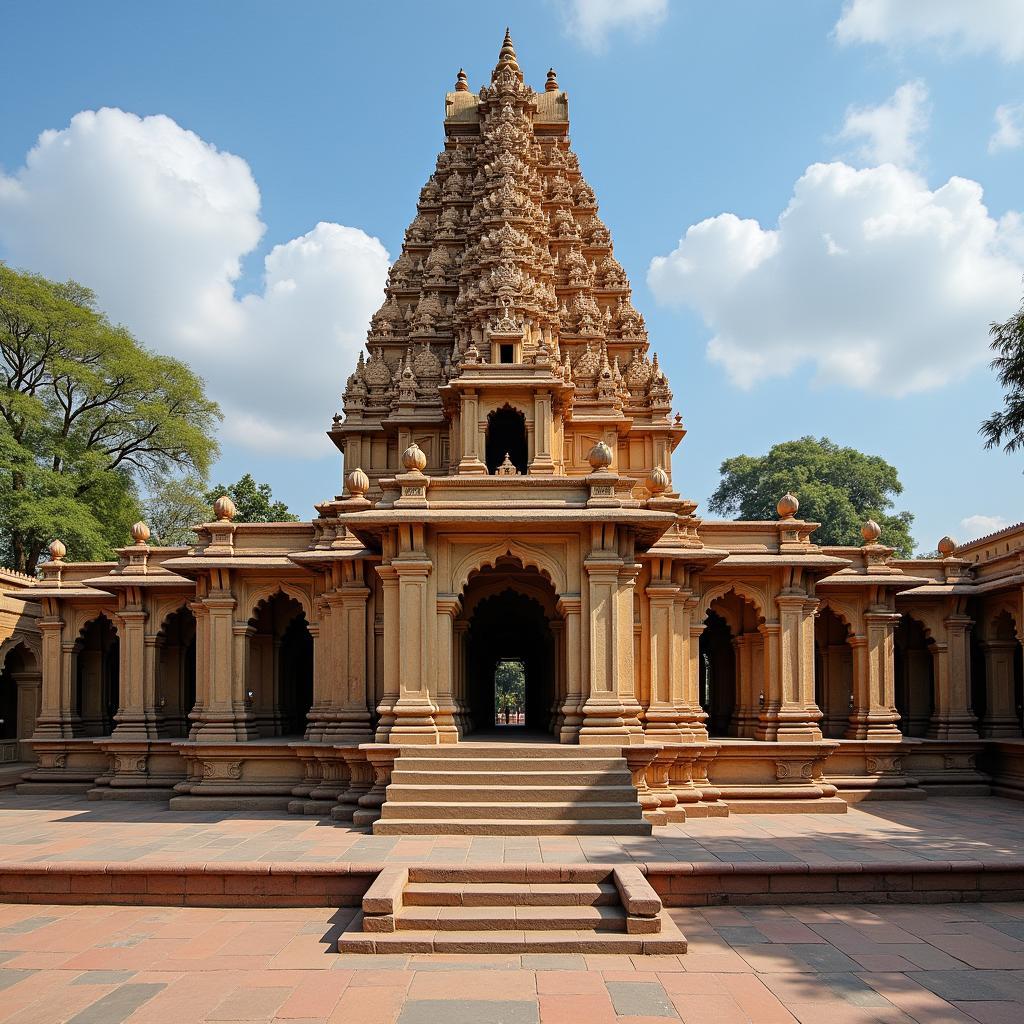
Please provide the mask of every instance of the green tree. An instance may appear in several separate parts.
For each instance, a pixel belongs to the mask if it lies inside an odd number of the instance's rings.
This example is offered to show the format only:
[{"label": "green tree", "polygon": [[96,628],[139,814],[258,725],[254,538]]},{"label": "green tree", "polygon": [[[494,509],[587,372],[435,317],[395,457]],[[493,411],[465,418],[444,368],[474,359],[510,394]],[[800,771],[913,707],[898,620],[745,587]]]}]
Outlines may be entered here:
[{"label": "green tree", "polygon": [[1004,323],[993,323],[990,328],[991,348],[996,354],[990,365],[995,370],[1000,384],[1004,389],[1004,409],[995,412],[983,422],[980,431],[985,439],[985,448],[991,448],[1001,446],[1008,454],[1024,448],[1024,303],[1021,308]]},{"label": "green tree", "polygon": [[504,715],[507,724],[511,715],[517,715],[525,709],[525,670],[522,662],[515,660],[504,660],[497,663],[495,671],[495,710],[500,715]]},{"label": "green tree", "polygon": [[901,557],[911,557],[914,545],[910,531],[914,516],[908,512],[890,512],[903,489],[896,469],[879,456],[867,455],[852,448],[841,447],[826,438],[807,437],[774,445],[765,456],[739,455],[720,464],[721,481],[709,503],[710,511],[740,519],[761,520],[777,519],[776,503],[787,490],[795,494],[800,502],[799,518],[822,524],[812,537],[817,543],[829,545],[861,544],[860,527],[866,519],[872,518],[882,527],[882,542],[894,548]]},{"label": "green tree", "polygon": [[191,527],[212,519],[211,502],[207,500],[205,482],[194,475],[183,477],[172,477],[161,484],[143,501],[143,512],[145,520],[151,531],[154,544],[166,546],[185,546],[193,544],[197,538]]},{"label": "green tree", "polygon": [[225,485],[219,484],[207,490],[205,497],[208,508],[220,495],[227,494],[236,506],[235,522],[276,522],[297,521],[298,517],[289,511],[286,503],[273,500],[272,490],[269,484],[256,482],[250,473],[245,473],[235,484]]},{"label": "green tree", "polygon": [[205,396],[203,382],[181,361],[149,352],[126,329],[113,325],[97,307],[93,293],[75,282],[57,283],[35,274],[17,272],[0,263],[0,559],[20,571],[33,572],[51,538],[61,537],[72,558],[104,558],[127,540],[127,528],[140,511],[138,493],[171,474],[195,472],[204,477],[218,449],[211,434],[220,416],[219,407]]}]

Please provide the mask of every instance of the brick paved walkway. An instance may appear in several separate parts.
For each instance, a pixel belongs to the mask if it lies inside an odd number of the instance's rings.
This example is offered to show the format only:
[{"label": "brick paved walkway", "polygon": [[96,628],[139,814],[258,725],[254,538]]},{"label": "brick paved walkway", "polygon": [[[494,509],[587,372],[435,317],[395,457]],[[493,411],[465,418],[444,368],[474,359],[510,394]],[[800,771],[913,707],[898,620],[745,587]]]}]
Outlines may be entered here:
[{"label": "brick paved walkway", "polygon": [[996,861],[1020,858],[1024,852],[1024,805],[1001,799],[932,799],[916,803],[874,802],[855,806],[846,815],[737,815],[727,818],[707,818],[655,829],[652,837],[549,837],[375,836],[336,824],[282,813],[170,812],[163,803],[100,802],[68,797],[28,797],[5,792],[0,797],[0,861],[124,861],[197,862],[236,861],[399,863],[590,862],[646,861],[805,862],[809,863],[959,860]]},{"label": "brick paved walkway", "polygon": [[341,957],[328,950],[350,911],[32,906],[0,906],[0,1021],[24,1024],[189,1024],[201,1021],[337,1022],[341,1024],[627,1024],[676,1021],[724,1024],[867,1024],[873,1022],[936,1024],[1019,1024],[1024,1018],[1024,904],[976,905],[924,907],[722,908],[670,912],[690,938],[690,953],[680,957],[577,956],[403,957]]}]

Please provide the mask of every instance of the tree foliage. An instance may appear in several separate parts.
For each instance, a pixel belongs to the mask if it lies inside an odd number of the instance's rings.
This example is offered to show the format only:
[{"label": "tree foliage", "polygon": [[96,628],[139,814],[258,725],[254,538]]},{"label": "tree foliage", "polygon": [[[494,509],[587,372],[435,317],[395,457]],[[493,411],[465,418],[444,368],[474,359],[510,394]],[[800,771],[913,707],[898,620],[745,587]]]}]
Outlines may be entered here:
[{"label": "tree foliage", "polygon": [[497,714],[504,715],[506,724],[512,716],[517,716],[525,711],[525,670],[522,662],[515,660],[503,660],[497,663],[495,671],[495,709]]},{"label": "tree foliage", "polygon": [[998,380],[1004,391],[1004,409],[995,412],[983,422],[980,431],[985,439],[985,448],[1002,447],[1004,451],[1011,453],[1024,448],[1024,303],[1021,308],[1004,323],[993,323],[990,328],[991,348],[996,354],[990,365],[997,373]]},{"label": "tree foliage", "polygon": [[264,483],[257,483],[250,473],[246,473],[235,483],[228,485],[219,484],[207,490],[205,497],[208,508],[220,495],[227,494],[236,506],[235,522],[251,523],[260,522],[278,522],[297,521],[298,517],[290,512],[285,502],[273,500],[271,485]]},{"label": "tree foliage", "polygon": [[91,291],[73,282],[57,283],[35,274],[17,272],[0,263],[0,559],[20,571],[33,572],[49,540],[60,536],[72,558],[103,559],[128,540],[128,525],[140,514],[138,492],[173,474],[194,472],[204,477],[218,449],[211,435],[220,415],[217,405],[205,396],[203,382],[181,361],[149,352],[126,329],[113,325],[99,309]]},{"label": "tree foliage", "polygon": [[841,447],[826,438],[807,437],[774,445],[765,456],[740,455],[726,460],[719,466],[722,478],[708,505],[711,512],[748,520],[772,520],[777,518],[776,502],[789,490],[800,499],[799,518],[822,524],[812,537],[817,543],[829,545],[862,544],[860,529],[865,519],[872,518],[882,527],[881,542],[894,548],[901,557],[911,557],[914,545],[910,530],[914,516],[908,512],[893,512],[894,498],[903,491],[896,469],[880,457]]}]

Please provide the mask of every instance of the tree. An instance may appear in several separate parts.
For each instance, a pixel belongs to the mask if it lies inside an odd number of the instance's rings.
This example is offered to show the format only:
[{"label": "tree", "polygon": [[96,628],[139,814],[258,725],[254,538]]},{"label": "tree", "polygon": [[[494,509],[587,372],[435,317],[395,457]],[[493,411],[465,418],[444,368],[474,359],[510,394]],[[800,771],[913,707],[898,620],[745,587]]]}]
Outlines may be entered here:
[{"label": "tree", "polygon": [[234,518],[236,522],[276,522],[297,521],[298,517],[289,511],[286,503],[273,500],[270,484],[256,482],[250,473],[246,473],[236,483],[229,485],[217,485],[207,490],[205,495],[207,506],[211,506],[216,499],[222,495],[227,494],[235,504],[237,512]]},{"label": "tree", "polygon": [[182,361],[150,352],[125,329],[111,324],[97,306],[92,292],[75,282],[57,283],[35,274],[17,272],[0,263],[0,559],[20,571],[33,572],[49,540],[59,536],[72,558],[106,558],[127,540],[128,526],[139,513],[138,491],[172,474],[195,472],[204,477],[218,449],[211,433],[220,417],[217,405],[205,396],[203,382]]},{"label": "tree", "polygon": [[990,365],[996,371],[1000,385],[1004,388],[1004,409],[993,413],[981,426],[980,432],[985,439],[985,448],[991,448],[1001,446],[1008,454],[1024,448],[1024,303],[1021,308],[1004,323],[993,323],[990,328],[991,348],[996,354]]},{"label": "tree", "polygon": [[525,670],[522,662],[515,660],[502,660],[497,665],[495,671],[495,709],[498,714],[503,714],[507,725],[511,716],[518,716],[523,712],[525,703]]},{"label": "tree", "polygon": [[192,475],[185,477],[168,479],[147,497],[143,503],[144,518],[151,531],[154,544],[165,546],[185,546],[193,544],[197,538],[191,527],[212,519],[211,502],[207,500],[204,481]]},{"label": "tree", "polygon": [[910,530],[914,516],[908,512],[890,512],[903,489],[896,469],[880,457],[865,454],[851,448],[842,448],[826,438],[807,437],[774,445],[765,456],[740,455],[724,461],[719,468],[723,478],[708,504],[712,512],[750,520],[777,519],[776,502],[789,490],[800,499],[800,518],[822,524],[812,537],[817,543],[829,545],[861,544],[860,527],[867,518],[873,519],[882,527],[882,542],[894,548],[901,557],[911,557],[914,545]]}]

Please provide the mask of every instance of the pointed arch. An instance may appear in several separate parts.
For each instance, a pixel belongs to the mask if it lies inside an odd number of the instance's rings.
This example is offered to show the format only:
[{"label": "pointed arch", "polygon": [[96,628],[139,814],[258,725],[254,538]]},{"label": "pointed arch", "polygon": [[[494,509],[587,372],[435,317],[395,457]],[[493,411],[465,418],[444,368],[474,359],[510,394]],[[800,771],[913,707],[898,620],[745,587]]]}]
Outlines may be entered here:
[{"label": "pointed arch", "polygon": [[764,621],[769,621],[767,610],[770,604],[767,593],[759,587],[742,581],[728,580],[713,586],[702,594],[699,607],[700,614],[698,619],[703,620],[710,609],[712,603],[733,593],[752,604],[760,617]]},{"label": "pointed arch", "polygon": [[471,573],[487,567],[495,567],[499,559],[507,555],[517,558],[524,568],[533,568],[542,574],[552,584],[558,597],[569,596],[564,565],[542,547],[509,538],[469,551],[456,563],[452,573],[453,593],[460,594],[465,590]]}]

